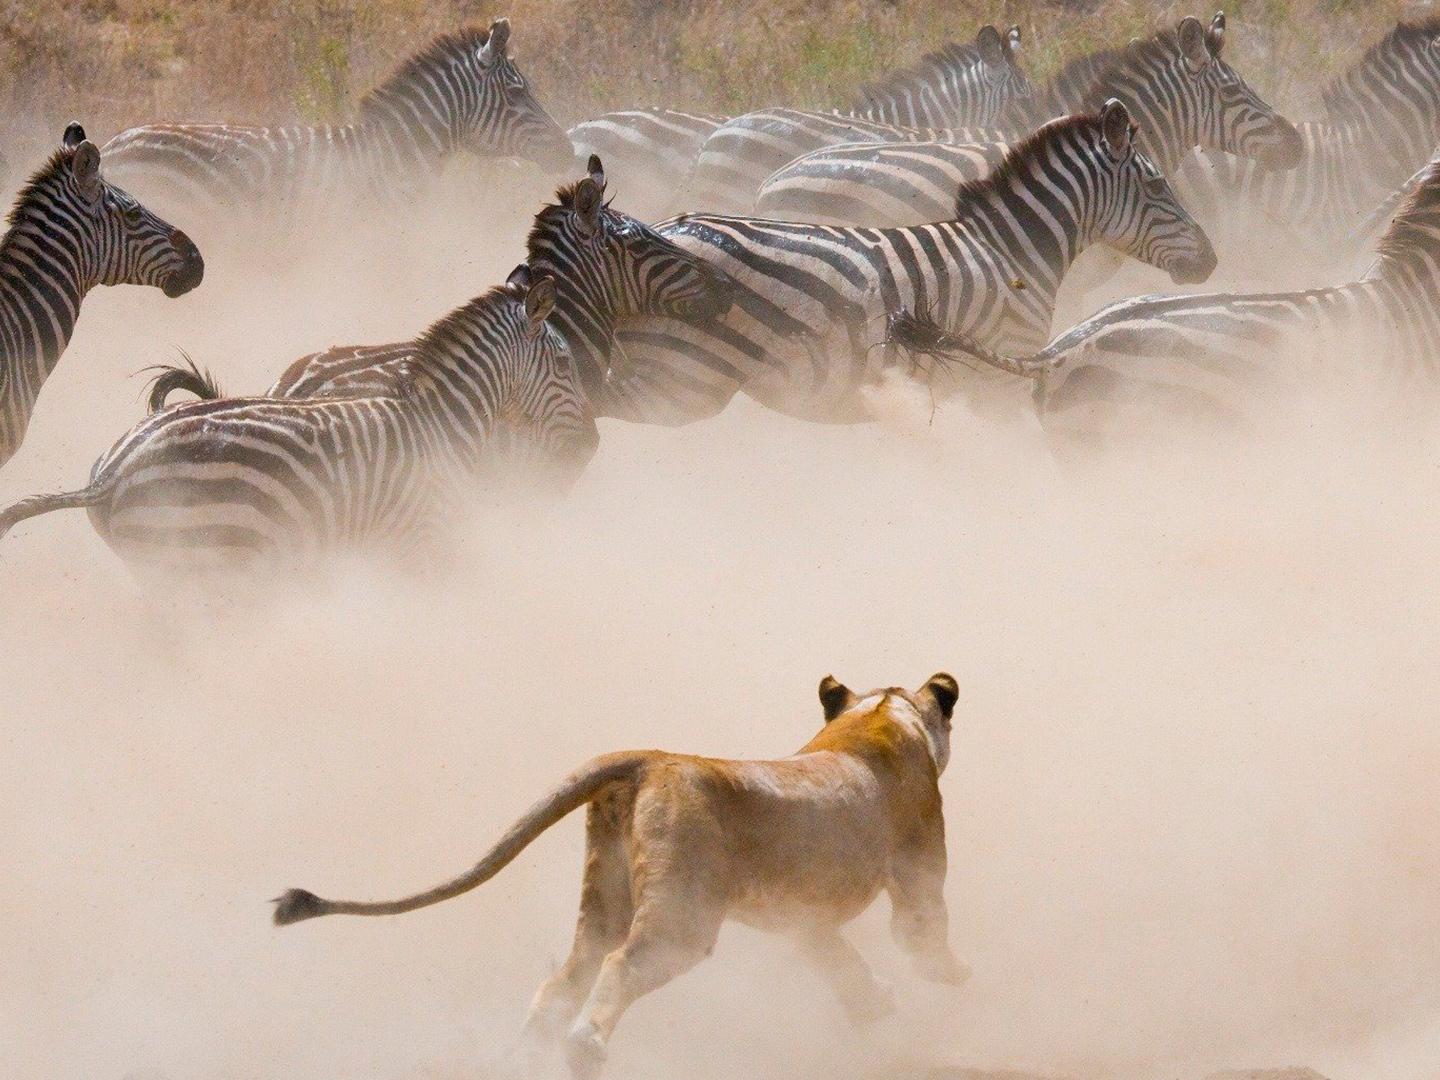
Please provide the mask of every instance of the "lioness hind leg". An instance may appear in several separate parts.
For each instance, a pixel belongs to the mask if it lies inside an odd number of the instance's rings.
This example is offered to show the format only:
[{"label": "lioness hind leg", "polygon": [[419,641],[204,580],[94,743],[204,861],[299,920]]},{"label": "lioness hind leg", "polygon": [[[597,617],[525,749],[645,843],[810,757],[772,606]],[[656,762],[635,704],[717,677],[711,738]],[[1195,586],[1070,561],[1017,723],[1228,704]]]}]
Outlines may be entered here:
[{"label": "lioness hind leg", "polygon": [[659,905],[642,901],[625,944],[605,958],[583,1020],[571,1031],[566,1044],[567,1056],[574,1080],[592,1080],[599,1075],[610,1037],[624,1012],[639,998],[683,974],[706,957],[713,948],[725,912],[702,898],[669,897],[663,911],[655,910]]},{"label": "lioness hind leg", "polygon": [[623,839],[623,819],[627,810],[619,797],[592,802],[587,811],[587,851],[578,921],[572,949],[565,963],[541,986],[531,1004],[525,1027],[527,1036],[537,1041],[556,1041],[564,1035],[587,1000],[606,955],[622,945],[629,934],[634,914],[629,866]]},{"label": "lioness hind leg", "polygon": [[842,936],[838,928],[824,927],[808,931],[799,937],[799,943],[803,954],[832,988],[851,1023],[859,1026],[873,1022],[893,1013],[896,1008],[893,992],[876,978],[867,962],[854,946]]}]

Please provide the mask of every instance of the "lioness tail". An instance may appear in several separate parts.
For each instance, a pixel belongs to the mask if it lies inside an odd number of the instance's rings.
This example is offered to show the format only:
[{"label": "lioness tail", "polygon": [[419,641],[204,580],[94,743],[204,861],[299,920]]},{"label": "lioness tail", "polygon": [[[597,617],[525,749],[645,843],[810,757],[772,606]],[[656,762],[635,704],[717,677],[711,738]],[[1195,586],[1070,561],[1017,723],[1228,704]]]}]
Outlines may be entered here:
[{"label": "lioness tail", "polygon": [[378,902],[333,901],[324,899],[306,890],[292,889],[275,899],[274,923],[282,926],[327,914],[387,915],[404,913],[444,901],[474,889],[498,873],[537,837],[572,811],[589,802],[607,785],[633,777],[644,759],[640,754],[623,753],[602,756],[593,760],[574,773],[528,811],[474,867],[450,881],[431,889],[399,900]]}]

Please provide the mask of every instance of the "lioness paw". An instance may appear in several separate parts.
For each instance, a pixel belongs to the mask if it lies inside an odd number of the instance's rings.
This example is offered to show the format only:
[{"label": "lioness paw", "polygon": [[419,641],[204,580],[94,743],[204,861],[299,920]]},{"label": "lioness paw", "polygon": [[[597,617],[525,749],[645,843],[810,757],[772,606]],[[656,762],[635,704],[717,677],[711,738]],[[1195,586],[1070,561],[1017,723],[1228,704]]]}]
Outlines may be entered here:
[{"label": "lioness paw", "polygon": [[971,976],[971,970],[952,955],[947,954],[943,956],[924,958],[919,963],[919,974],[925,979],[938,983],[957,987],[965,984]]},{"label": "lioness paw", "polygon": [[566,1058],[573,1080],[598,1080],[606,1057],[605,1046],[594,1026],[587,1023],[572,1030],[566,1040],[565,1047]]}]

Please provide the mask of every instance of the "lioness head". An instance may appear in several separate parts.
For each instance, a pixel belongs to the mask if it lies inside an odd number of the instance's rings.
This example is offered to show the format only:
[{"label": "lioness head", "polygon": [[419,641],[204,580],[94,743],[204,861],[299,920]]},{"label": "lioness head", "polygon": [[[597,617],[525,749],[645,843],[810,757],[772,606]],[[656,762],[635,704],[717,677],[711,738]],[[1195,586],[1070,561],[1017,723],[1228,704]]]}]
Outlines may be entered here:
[{"label": "lioness head", "polygon": [[894,716],[902,721],[909,720],[921,726],[938,772],[943,772],[949,760],[951,720],[958,697],[958,683],[952,675],[942,672],[934,675],[921,687],[913,692],[897,687],[875,689],[859,696],[829,674],[820,682],[818,691],[826,724],[832,722],[843,714],[856,710],[870,710],[888,706]]}]

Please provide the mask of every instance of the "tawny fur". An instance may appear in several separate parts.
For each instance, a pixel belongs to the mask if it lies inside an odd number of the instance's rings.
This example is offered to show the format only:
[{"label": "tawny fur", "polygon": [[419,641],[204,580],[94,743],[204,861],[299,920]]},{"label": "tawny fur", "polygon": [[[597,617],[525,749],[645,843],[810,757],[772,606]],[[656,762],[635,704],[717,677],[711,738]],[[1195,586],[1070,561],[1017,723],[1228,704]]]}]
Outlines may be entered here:
[{"label": "tawny fur", "polygon": [[872,1020],[892,1009],[888,994],[839,930],[886,891],[893,905],[892,931],[923,978],[959,985],[967,972],[949,948],[944,894],[946,855],[939,777],[948,760],[951,717],[959,689],[951,676],[939,673],[914,692],[892,687],[857,696],[829,676],[819,686],[826,726],[793,756],[771,761],[722,760],[656,751],[609,754],[590,761],[532,807],[478,864],[450,882],[400,900],[374,903],[326,900],[302,889],[278,898],[274,919],[280,926],[326,914],[397,914],[464,894],[495,875],[541,833],[574,809],[587,805],[587,849],[578,925],[570,957],[536,994],[526,1032],[541,1041],[563,1038],[574,1076],[596,1076],[611,1034],[627,1007],[708,956],[726,918],[790,935],[838,996],[853,1022]]}]

